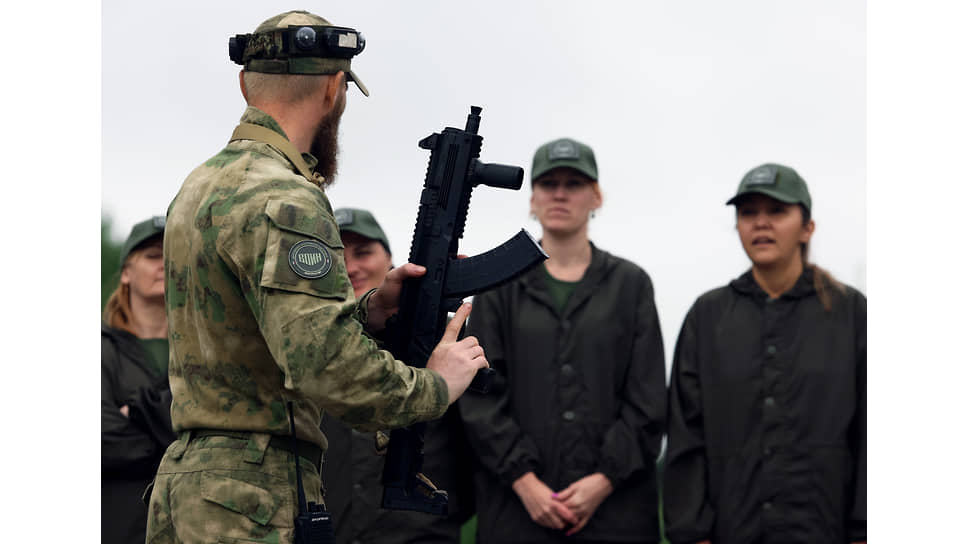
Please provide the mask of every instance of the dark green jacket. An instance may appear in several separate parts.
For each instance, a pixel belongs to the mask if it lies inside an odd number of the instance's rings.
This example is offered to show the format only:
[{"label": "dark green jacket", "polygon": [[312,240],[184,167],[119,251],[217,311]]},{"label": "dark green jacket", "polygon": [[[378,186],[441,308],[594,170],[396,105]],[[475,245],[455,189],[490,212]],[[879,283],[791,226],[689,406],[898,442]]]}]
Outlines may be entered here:
[{"label": "dark green jacket", "polygon": [[478,337],[497,376],[490,395],[467,393],[458,401],[468,437],[482,467],[475,479],[478,514],[478,535],[481,542],[555,542],[564,534],[546,529],[532,521],[510,484],[530,470],[556,492],[584,476],[601,471],[611,480],[616,490],[602,503],[585,528],[569,540],[652,542],[659,541],[655,466],[665,422],[665,370],[661,335],[650,278],[640,267],[592,246],[592,262],[561,313],[547,292],[545,272],[538,268],[511,282],[475,298],[467,333]]},{"label": "dark green jacket", "polygon": [[708,538],[719,544],[768,543],[841,544],[866,538],[866,298],[853,288],[834,292],[832,310],[825,311],[814,287],[812,269],[806,269],[792,289],[771,301],[748,272],[726,286],[701,295],[687,314],[676,346],[669,393],[669,436],[664,478],[664,507],[667,537],[674,543],[694,543]]},{"label": "dark green jacket", "polygon": [[[101,449],[101,481],[102,543],[125,544],[144,541],[147,510],[141,500],[142,494],[154,475],[164,451],[173,439],[169,414],[171,397],[167,387],[167,376],[160,375],[136,337],[124,331],[102,324],[101,331],[102,346]],[[129,418],[122,415],[119,408],[124,405],[129,406]]]}]

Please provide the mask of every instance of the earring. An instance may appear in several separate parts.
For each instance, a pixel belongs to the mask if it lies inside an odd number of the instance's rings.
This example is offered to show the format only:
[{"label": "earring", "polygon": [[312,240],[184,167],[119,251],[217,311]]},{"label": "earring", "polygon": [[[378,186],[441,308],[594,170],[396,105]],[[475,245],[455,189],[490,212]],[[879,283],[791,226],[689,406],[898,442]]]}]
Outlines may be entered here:
[{"label": "earring", "polygon": [[537,221],[538,220],[537,215],[533,212],[532,211],[529,215],[530,219]]},{"label": "earring", "polygon": [[590,213],[590,218],[594,219],[596,216],[596,210],[592,210]]}]

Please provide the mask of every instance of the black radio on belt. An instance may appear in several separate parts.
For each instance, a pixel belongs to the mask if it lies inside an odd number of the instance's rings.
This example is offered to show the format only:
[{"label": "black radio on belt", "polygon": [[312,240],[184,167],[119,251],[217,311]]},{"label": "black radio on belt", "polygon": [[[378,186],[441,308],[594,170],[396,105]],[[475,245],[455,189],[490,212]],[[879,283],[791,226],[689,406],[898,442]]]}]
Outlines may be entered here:
[{"label": "black radio on belt", "polygon": [[301,471],[296,443],[292,402],[288,401],[287,406],[289,412],[293,453],[296,469],[299,512],[294,521],[295,534],[294,539],[295,544],[334,544],[335,540],[332,520],[330,514],[323,505],[310,501],[307,506],[301,475]]},{"label": "black radio on belt", "polygon": [[313,502],[308,502],[308,511],[304,499],[300,503],[300,512],[295,519],[295,544],[334,544],[334,534],[331,516],[324,507]]}]

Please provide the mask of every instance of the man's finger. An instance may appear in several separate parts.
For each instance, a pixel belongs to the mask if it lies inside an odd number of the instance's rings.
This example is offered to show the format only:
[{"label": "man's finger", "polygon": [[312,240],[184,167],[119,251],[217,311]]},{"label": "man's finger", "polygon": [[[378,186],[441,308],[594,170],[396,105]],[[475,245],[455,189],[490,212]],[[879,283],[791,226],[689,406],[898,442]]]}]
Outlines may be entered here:
[{"label": "man's finger", "polygon": [[422,266],[411,263],[407,263],[403,265],[395,268],[388,272],[386,278],[397,281],[401,281],[406,278],[419,277],[426,273],[426,268]]},{"label": "man's finger", "polygon": [[479,346],[479,340],[474,336],[468,336],[463,338],[457,342],[461,348],[469,350]]},{"label": "man's finger", "polygon": [[471,311],[471,303],[463,303],[457,310],[454,316],[446,326],[441,342],[456,342],[460,331]]}]

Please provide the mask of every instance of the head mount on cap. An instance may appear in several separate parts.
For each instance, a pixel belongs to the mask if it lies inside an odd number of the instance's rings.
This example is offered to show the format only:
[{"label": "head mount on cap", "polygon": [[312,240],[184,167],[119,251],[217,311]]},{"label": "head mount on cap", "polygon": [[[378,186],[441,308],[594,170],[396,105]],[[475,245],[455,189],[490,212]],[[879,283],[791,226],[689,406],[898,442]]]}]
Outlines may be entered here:
[{"label": "head mount on cap", "polygon": [[323,75],[332,74],[343,71],[349,81],[353,81],[367,97],[369,92],[351,69],[351,59],[365,49],[365,40],[362,34],[351,28],[334,26],[323,18],[304,11],[291,11],[266,19],[252,34],[239,34],[229,39],[229,56],[232,61],[243,66],[245,71],[278,74]]}]

